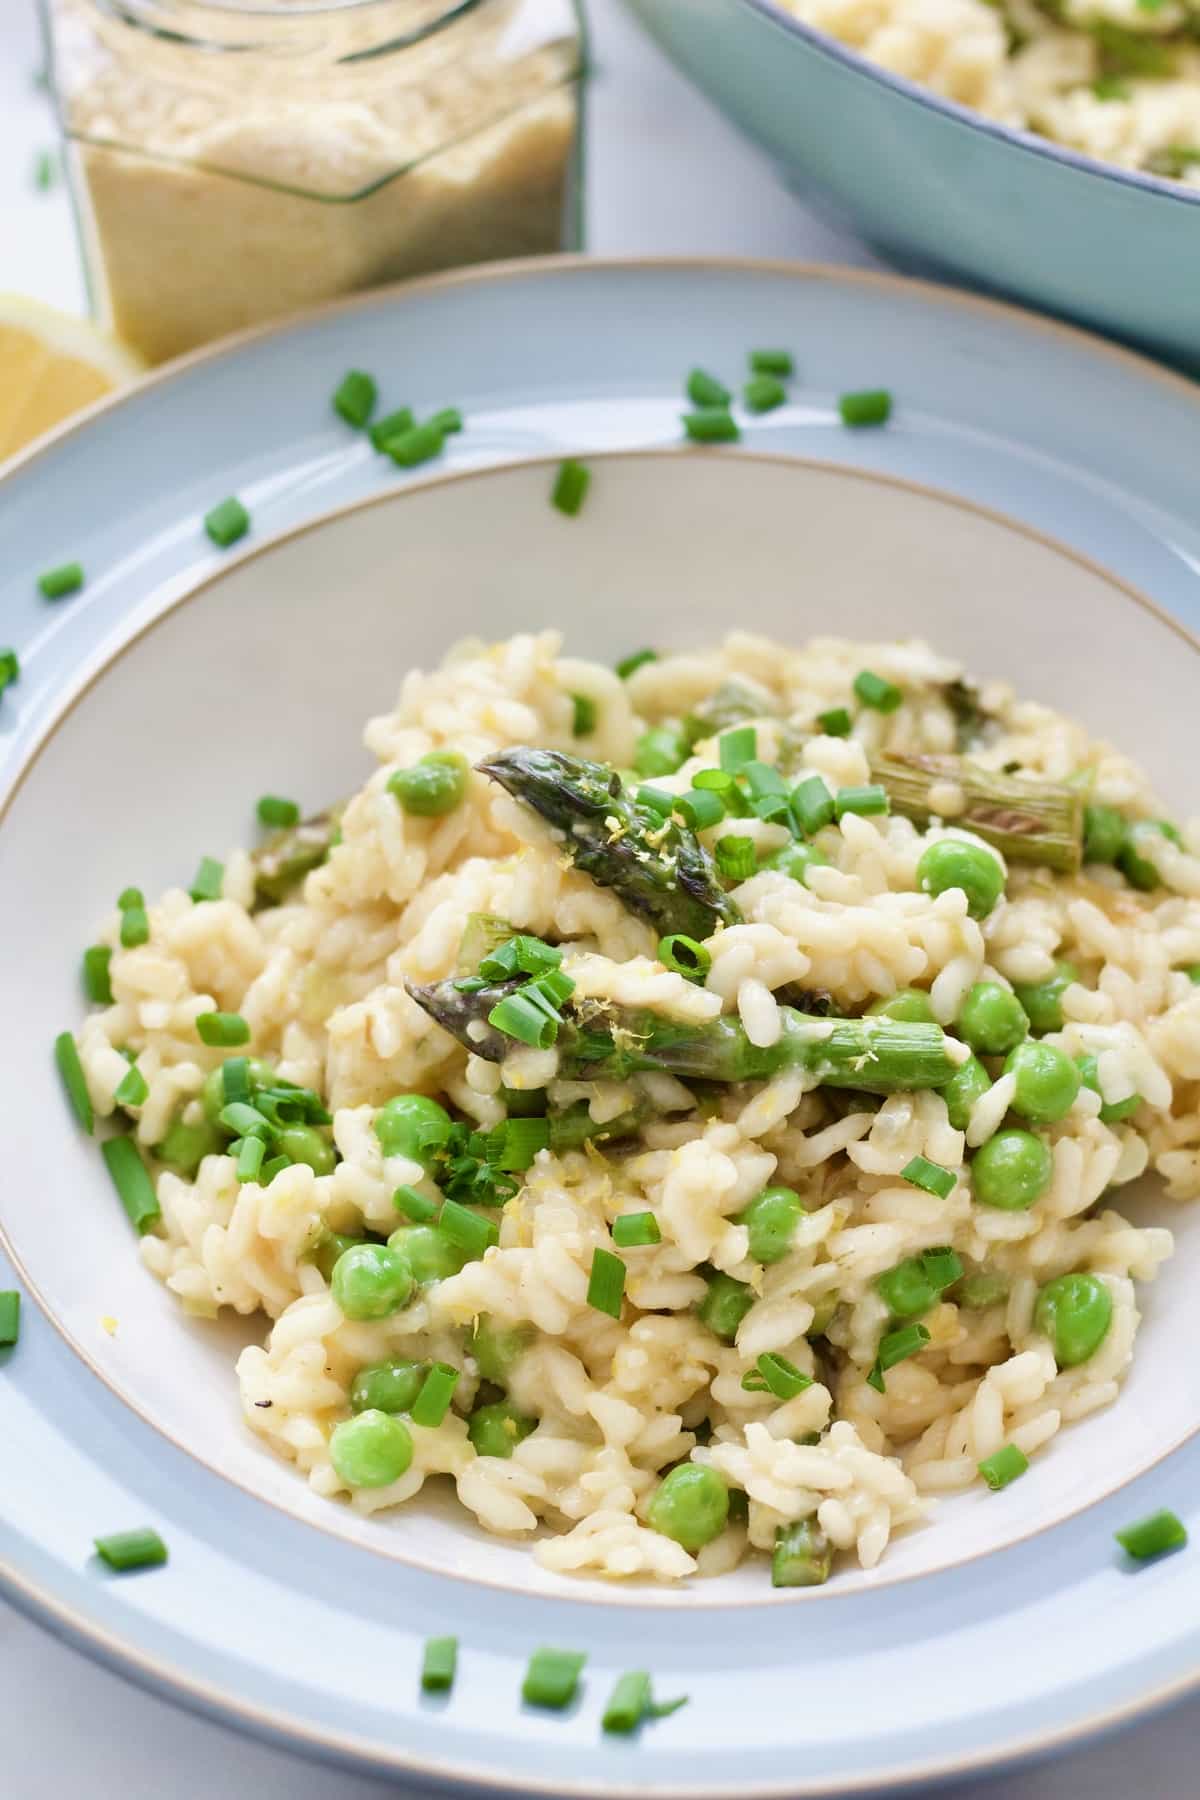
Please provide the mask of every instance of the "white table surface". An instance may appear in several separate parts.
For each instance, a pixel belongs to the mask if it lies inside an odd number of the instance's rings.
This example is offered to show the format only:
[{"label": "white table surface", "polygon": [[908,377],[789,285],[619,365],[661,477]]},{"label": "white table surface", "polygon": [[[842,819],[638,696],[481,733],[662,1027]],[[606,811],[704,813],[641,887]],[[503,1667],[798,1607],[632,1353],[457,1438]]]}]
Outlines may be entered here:
[{"label": "white table surface", "polygon": [[[879,266],[866,247],[815,218],[783,187],[771,168],[671,71],[619,10],[618,0],[590,0],[596,73],[590,111],[588,238],[593,251],[739,253]],[[215,1791],[236,1800],[378,1800],[388,1787],[241,1738],[143,1693],[64,1646],[0,1602],[0,1740],[5,1748],[4,1791],[15,1800],[57,1800],[76,1795],[92,1800],[211,1800]],[[31,79],[40,57],[32,0],[0,0],[0,290],[13,289],[71,309],[83,309],[84,296],[68,202],[63,187],[39,193],[31,180],[34,158],[55,140],[49,107]],[[1194,1750],[1200,1727],[1200,1701],[1049,1765],[939,1790],[947,1800],[1176,1800],[1198,1793]]]}]

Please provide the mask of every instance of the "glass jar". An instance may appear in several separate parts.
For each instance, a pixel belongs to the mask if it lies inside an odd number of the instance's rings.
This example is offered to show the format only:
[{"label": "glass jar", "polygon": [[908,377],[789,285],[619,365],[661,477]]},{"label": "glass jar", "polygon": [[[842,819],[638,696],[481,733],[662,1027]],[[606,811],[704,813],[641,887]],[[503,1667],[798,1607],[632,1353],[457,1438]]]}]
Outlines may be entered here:
[{"label": "glass jar", "polygon": [[154,363],[223,334],[326,299],[420,272],[577,245],[575,159],[582,67],[582,23],[574,0],[42,0],[58,112],[66,141],[94,311]]}]

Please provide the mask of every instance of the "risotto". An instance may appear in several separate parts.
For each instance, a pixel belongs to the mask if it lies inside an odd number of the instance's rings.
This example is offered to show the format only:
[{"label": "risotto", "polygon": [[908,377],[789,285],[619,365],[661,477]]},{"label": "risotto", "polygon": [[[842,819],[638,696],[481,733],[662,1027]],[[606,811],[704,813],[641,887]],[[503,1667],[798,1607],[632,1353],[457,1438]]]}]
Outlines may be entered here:
[{"label": "risotto", "polygon": [[246,1424],[323,1495],[368,1513],[402,1506],[439,1476],[486,1531],[528,1538],[548,1569],[673,1581],[763,1555],[778,1586],[823,1582],[843,1554],[874,1566],[894,1531],[931,1519],[935,1496],[1016,1478],[1063,1426],[1116,1400],[1139,1326],[1138,1291],[1172,1250],[1171,1232],[1123,1218],[1118,1189],[1152,1170],[1170,1201],[1200,1194],[1200,838],[1163,820],[1138,768],[1065,717],[964,672],[922,644],[815,641],[797,650],[738,633],[711,651],[630,658],[616,671],[568,657],[552,632],[460,646],[435,673],[407,675],[395,710],[365,727],[378,769],[350,801],[303,823],[291,801],[259,802],[272,833],[153,903],[126,889],[85,964],[94,1006],[77,1037],[87,1104],[126,1130],[104,1146],[147,1264],[191,1313],[263,1315],[263,1337],[236,1362]]},{"label": "risotto", "polygon": [[1177,0],[854,0],[776,0],[782,8],[888,69],[1005,125],[1023,128],[1080,152],[1134,170],[1200,185],[1200,44],[1197,40],[1197,13]]}]

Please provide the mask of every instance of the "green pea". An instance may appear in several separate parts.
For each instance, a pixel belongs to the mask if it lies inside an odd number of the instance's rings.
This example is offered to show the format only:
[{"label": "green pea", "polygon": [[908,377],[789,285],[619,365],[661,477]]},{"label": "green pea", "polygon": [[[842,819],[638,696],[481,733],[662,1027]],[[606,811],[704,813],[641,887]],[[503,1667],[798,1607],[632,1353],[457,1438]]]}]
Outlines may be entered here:
[{"label": "green pea", "polygon": [[351,1488],[372,1488],[386,1486],[399,1479],[408,1469],[412,1461],[413,1445],[409,1431],[400,1419],[378,1409],[370,1409],[338,1424],[331,1434],[329,1442],[330,1459],[339,1477]]},{"label": "green pea", "polygon": [[739,1216],[738,1222],[746,1226],[749,1233],[749,1256],[764,1264],[779,1262],[790,1250],[797,1223],[805,1210],[802,1200],[795,1191],[784,1186],[774,1186],[766,1189],[753,1199]]},{"label": "green pea", "polygon": [[371,1243],[351,1245],[342,1253],[334,1267],[331,1282],[333,1298],[347,1318],[356,1320],[379,1319],[389,1316],[406,1305],[412,1294],[415,1284],[411,1268],[402,1252],[388,1246]]},{"label": "green pea", "polygon": [[1181,845],[1182,840],[1176,827],[1166,820],[1136,820],[1127,825],[1122,846],[1116,860],[1119,868],[1131,885],[1142,891],[1151,891],[1162,884],[1156,865],[1142,852],[1152,839],[1165,837],[1177,845]]},{"label": "green pea", "polygon": [[[209,1073],[204,1083],[201,1096],[205,1115],[213,1125],[218,1124],[220,1114],[227,1103],[224,1087],[224,1064],[222,1063]],[[269,1086],[275,1081],[275,1072],[266,1062],[256,1058],[249,1058],[246,1063],[251,1095],[259,1088]]]},{"label": "green pea", "polygon": [[1085,862],[1109,864],[1115,863],[1124,843],[1125,835],[1125,820],[1118,810],[1110,806],[1099,804],[1089,804],[1084,807],[1084,834],[1083,853]]},{"label": "green pea", "polygon": [[983,981],[974,984],[965,996],[957,1021],[958,1035],[979,1054],[1002,1055],[1012,1049],[1029,1033],[1028,1017],[1015,994],[997,982]]},{"label": "green pea", "polygon": [[971,1166],[975,1200],[982,1204],[1003,1210],[1028,1210],[1049,1187],[1052,1171],[1052,1155],[1044,1141],[1032,1133],[1018,1128],[1010,1128],[998,1132],[975,1153]]},{"label": "green pea", "polygon": [[388,778],[387,787],[407,814],[422,817],[439,817],[456,810],[466,797],[469,770],[466,758],[456,751],[430,752],[408,768],[397,770]]},{"label": "green pea", "polygon": [[1010,1108],[1021,1117],[1034,1124],[1049,1124],[1060,1121],[1070,1110],[1081,1088],[1080,1071],[1064,1051],[1046,1042],[1027,1040],[1011,1051],[1004,1065],[1004,1073],[1014,1075],[1016,1085]]},{"label": "green pea", "polygon": [[336,1152],[328,1136],[313,1127],[301,1124],[294,1124],[280,1128],[275,1137],[271,1153],[286,1155],[292,1163],[306,1164],[318,1175],[328,1175],[336,1165]]},{"label": "green pea", "polygon": [[1113,1308],[1110,1290],[1098,1276],[1088,1273],[1073,1273],[1058,1277],[1044,1285],[1039,1292],[1034,1314],[1036,1326],[1051,1340],[1059,1368],[1076,1366],[1090,1359],[1106,1336],[1111,1324]]},{"label": "green pea", "polygon": [[761,868],[777,870],[803,885],[807,885],[807,874],[813,866],[828,866],[830,860],[812,843],[792,841],[771,852],[760,864]]},{"label": "green pea", "polygon": [[326,1281],[331,1283],[334,1269],[343,1252],[352,1247],[366,1241],[364,1234],[342,1233],[330,1233],[326,1234],[316,1248],[313,1259]]},{"label": "green pea", "polygon": [[428,1096],[411,1093],[397,1096],[387,1102],[375,1117],[374,1130],[386,1157],[399,1155],[420,1163],[428,1170],[437,1154],[451,1136],[452,1122],[445,1108]]},{"label": "green pea", "polygon": [[354,1377],[350,1391],[350,1404],[355,1413],[371,1410],[392,1414],[409,1411],[419,1392],[428,1371],[428,1363],[404,1359],[395,1359],[362,1367]]},{"label": "green pea", "polygon": [[677,1465],[665,1476],[650,1501],[646,1517],[650,1528],[680,1544],[693,1554],[717,1537],[726,1525],[729,1512],[729,1491],[725,1482],[715,1469],[694,1463]]},{"label": "green pea", "polygon": [[951,1079],[939,1090],[946,1105],[949,1122],[953,1129],[963,1132],[968,1125],[971,1111],[975,1103],[992,1085],[989,1075],[977,1057],[972,1055],[959,1065]]},{"label": "green pea", "polygon": [[1104,1101],[1099,1083],[1097,1058],[1093,1055],[1084,1055],[1076,1060],[1083,1086],[1101,1096],[1102,1102],[1099,1115],[1102,1122],[1109,1124],[1120,1122],[1131,1116],[1142,1103],[1142,1097],[1135,1093],[1118,1102],[1110,1103]]},{"label": "green pea", "polygon": [[467,1347],[476,1362],[481,1378],[500,1386],[506,1386],[514,1366],[532,1341],[534,1333],[530,1326],[499,1327],[488,1315],[481,1315],[476,1321]]},{"label": "green pea", "polygon": [[875,1286],[894,1317],[901,1319],[914,1318],[930,1310],[940,1297],[940,1289],[930,1282],[919,1257],[913,1256],[906,1259],[876,1278]]},{"label": "green pea", "polygon": [[457,1274],[469,1258],[435,1225],[415,1225],[397,1229],[388,1237],[388,1247],[403,1252],[418,1285],[424,1286]]},{"label": "green pea", "polygon": [[982,845],[955,838],[943,838],[927,846],[917,865],[917,885],[925,893],[935,896],[952,889],[960,889],[966,894],[970,916],[982,920],[992,911],[1004,890],[1004,872],[997,857]]},{"label": "green pea", "polygon": [[928,992],[912,988],[902,988],[890,996],[875,1001],[867,1009],[868,1015],[886,1017],[899,1022],[936,1023]]},{"label": "green pea", "polygon": [[178,1119],[173,1121],[160,1143],[154,1147],[154,1153],[161,1161],[189,1177],[194,1176],[205,1156],[223,1151],[226,1140],[206,1117],[201,1123],[189,1125]]},{"label": "green pea", "polygon": [[709,1277],[706,1296],[697,1309],[699,1317],[716,1336],[727,1342],[733,1342],[740,1323],[754,1303],[754,1294],[747,1285],[722,1272]]},{"label": "green pea", "polygon": [[1059,961],[1055,965],[1053,974],[1044,981],[1036,984],[1014,984],[1014,990],[1029,1019],[1033,1032],[1038,1035],[1062,1030],[1065,1022],[1062,1010],[1062,995],[1068,986],[1079,980],[1079,971],[1071,962]]},{"label": "green pea", "polygon": [[468,1423],[468,1436],[478,1455],[509,1459],[516,1446],[536,1429],[537,1420],[520,1414],[507,1400],[478,1407],[470,1416]]},{"label": "green pea", "polygon": [[998,1304],[1008,1298],[1009,1284],[1007,1277],[986,1271],[981,1271],[964,1277],[951,1294],[957,1305],[973,1310],[984,1309]]},{"label": "green pea", "polygon": [[641,778],[674,773],[683,763],[690,753],[687,737],[679,727],[664,725],[650,728],[638,739],[634,753],[634,769]]}]

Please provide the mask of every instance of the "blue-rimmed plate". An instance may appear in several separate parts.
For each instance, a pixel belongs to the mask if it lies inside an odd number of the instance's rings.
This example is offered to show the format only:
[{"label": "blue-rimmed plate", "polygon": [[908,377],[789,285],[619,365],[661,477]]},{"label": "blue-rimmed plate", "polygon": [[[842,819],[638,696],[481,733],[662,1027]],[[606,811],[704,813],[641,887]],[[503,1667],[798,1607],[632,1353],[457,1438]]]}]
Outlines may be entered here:
[{"label": "blue-rimmed plate", "polygon": [[[6,557],[0,635],[21,649],[25,673],[0,705],[9,805],[0,833],[0,928],[12,956],[1,1082],[15,1103],[4,1225],[51,1318],[34,1311],[0,1382],[0,1421],[13,1470],[0,1504],[10,1590],[133,1673],[248,1726],[430,1779],[566,1793],[794,1794],[851,1791],[991,1762],[1121,1717],[1188,1685],[1197,1664],[1196,1577],[1186,1556],[1130,1577],[1112,1548],[1113,1527],[1160,1504],[1188,1514],[1200,1453],[1186,1438],[1200,1399],[1179,1375],[1194,1232],[1154,1299],[1133,1382],[1097,1430],[1066,1434],[1006,1503],[972,1495],[946,1524],[912,1536],[878,1578],[784,1600],[748,1577],[730,1590],[670,1597],[536,1580],[521,1553],[496,1551],[436,1512],[346,1535],[343,1509],[312,1506],[297,1477],[246,1448],[223,1358],[139,1270],[94,1160],[68,1133],[38,1045],[74,1015],[74,957],[92,918],[135,863],[148,888],[178,875],[180,859],[245,834],[245,798],[294,771],[307,792],[353,779],[355,722],[388,702],[408,659],[425,660],[459,632],[561,623],[575,646],[607,655],[639,636],[693,641],[730,622],[777,631],[918,629],[1111,728],[1183,800],[1195,648],[1128,591],[1136,588],[1187,624],[1200,616],[1200,532],[1189,516],[1200,410],[1190,388],[1137,360],[1015,313],[891,280],[778,267],[560,264],[449,278],[350,305],[183,365],[59,438],[0,483]],[[680,374],[695,361],[736,379],[750,342],[789,344],[802,366],[789,406],[752,426],[736,467],[721,453],[598,459],[592,500],[572,523],[544,504],[554,459],[568,451],[659,451],[677,444]],[[407,483],[328,412],[328,395],[347,366],[373,369],[389,401],[461,405],[469,421],[440,470]],[[631,1744],[601,1738],[597,1717],[615,1672],[642,1663],[693,1704]],[[539,1641],[590,1651],[585,1699],[561,1720],[519,1708],[523,1661]],[[167,1569],[116,1582],[87,1559],[92,1533],[148,1519],[173,1551]],[[450,1707],[416,1697],[421,1639],[448,1630],[463,1637],[463,1669]],[[216,555],[199,527],[205,509],[236,491],[255,519],[238,561]],[[887,431],[846,433],[833,403],[840,389],[884,385],[898,396]],[[36,571],[70,555],[89,570],[84,594],[54,609],[34,596]]]}]

